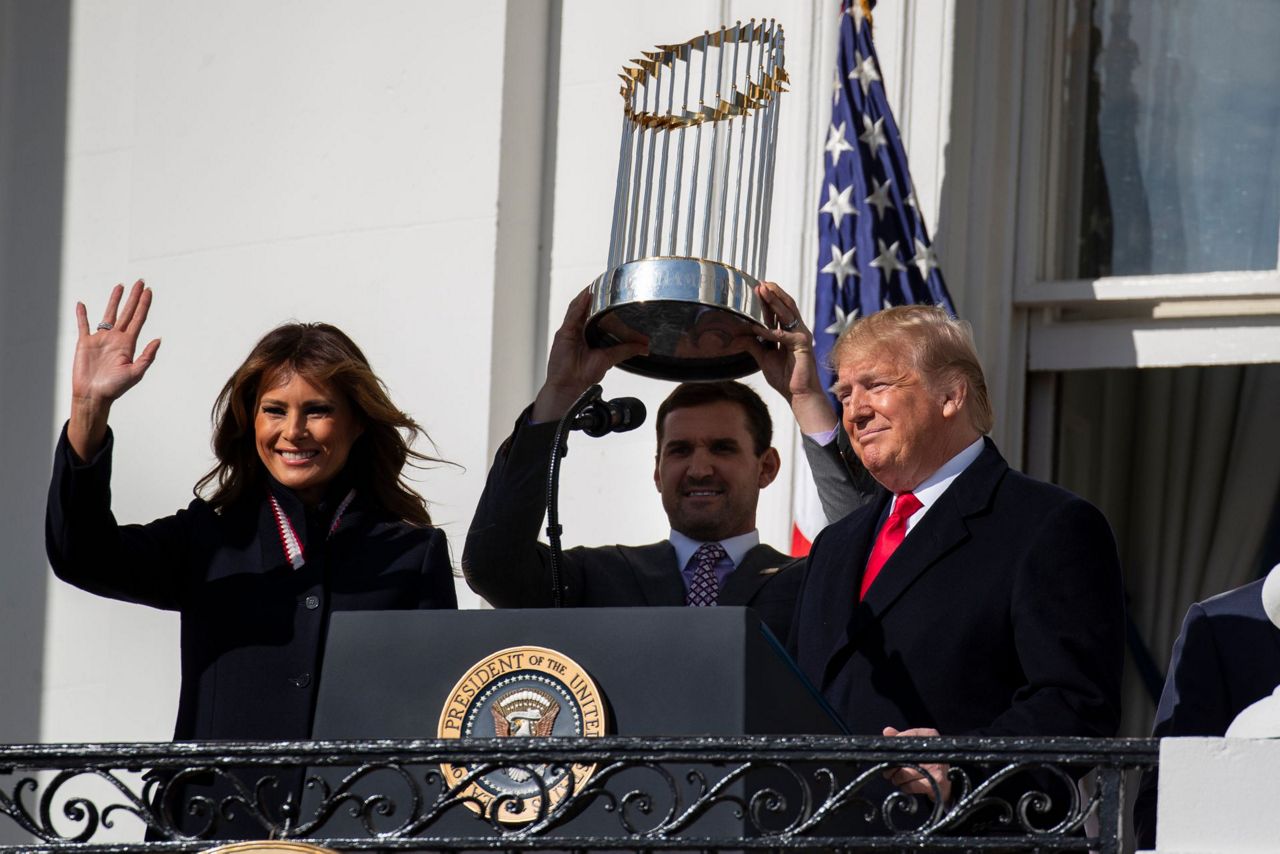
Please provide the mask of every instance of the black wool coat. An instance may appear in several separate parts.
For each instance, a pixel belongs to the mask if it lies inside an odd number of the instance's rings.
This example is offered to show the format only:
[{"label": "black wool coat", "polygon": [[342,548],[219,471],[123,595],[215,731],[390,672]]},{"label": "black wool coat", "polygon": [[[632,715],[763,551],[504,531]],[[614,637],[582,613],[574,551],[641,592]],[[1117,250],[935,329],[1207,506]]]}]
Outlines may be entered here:
[{"label": "black wool coat", "polygon": [[883,727],[933,727],[945,735],[1109,737],[1118,730],[1124,641],[1124,616],[1120,569],[1114,539],[1104,516],[1084,499],[1010,469],[989,438],[979,458],[950,485],[887,561],[862,602],[857,600],[862,573],[891,494],[883,489],[874,501],[824,530],[814,544],[800,591],[789,646],[802,671],[825,695],[855,734],[880,735]]},{"label": "black wool coat", "polygon": [[290,519],[305,550],[306,564],[295,570],[286,557],[267,495],[218,514],[200,498],[175,514],[146,524],[118,524],[110,508],[112,437],[93,461],[79,463],[63,431],[56,451],[46,517],[46,548],[56,576],[82,589],[106,597],[178,612],[181,616],[181,690],[174,740],[234,739],[277,740],[310,738],[329,618],[333,611],[455,608],[456,597],[445,535],[440,529],[417,527],[390,518],[358,494],[331,536],[327,536],[337,500],[309,514],[293,493],[273,481],[269,487]]}]

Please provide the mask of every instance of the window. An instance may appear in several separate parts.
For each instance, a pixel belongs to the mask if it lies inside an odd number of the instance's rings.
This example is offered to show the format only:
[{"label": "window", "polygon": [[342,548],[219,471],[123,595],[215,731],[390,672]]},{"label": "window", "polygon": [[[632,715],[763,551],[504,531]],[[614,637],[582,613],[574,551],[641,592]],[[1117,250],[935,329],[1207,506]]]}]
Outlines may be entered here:
[{"label": "window", "polygon": [[[1044,75],[1048,104],[1024,109],[1023,128],[1043,133],[1040,210],[1027,213],[1043,223],[1027,242],[1036,256],[1035,272],[1014,283],[1014,304],[1026,317],[1028,469],[1093,499],[1110,518],[1119,542],[1132,619],[1161,671],[1188,604],[1251,580],[1275,557],[1280,461],[1270,434],[1280,419],[1280,79],[1280,5],[1266,0],[1136,2],[1132,0],[1063,0],[1030,21],[1044,39],[1045,53],[1027,50],[1027,73]],[[1124,735],[1144,735],[1153,709],[1139,667],[1130,667]]]}]

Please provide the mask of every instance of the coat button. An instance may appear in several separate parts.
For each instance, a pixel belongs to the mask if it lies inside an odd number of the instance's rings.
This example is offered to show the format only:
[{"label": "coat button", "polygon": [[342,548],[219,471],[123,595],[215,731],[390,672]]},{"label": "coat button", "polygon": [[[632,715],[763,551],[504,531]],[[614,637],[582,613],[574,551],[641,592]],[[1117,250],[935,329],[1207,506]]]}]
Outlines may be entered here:
[{"label": "coat button", "polygon": [[311,675],[308,673],[303,673],[290,679],[289,681],[294,687],[303,688],[308,687],[311,681]]},{"label": "coat button", "polygon": [[313,610],[318,608],[320,603],[319,597],[314,595],[309,595],[305,597],[304,602],[305,608]]}]

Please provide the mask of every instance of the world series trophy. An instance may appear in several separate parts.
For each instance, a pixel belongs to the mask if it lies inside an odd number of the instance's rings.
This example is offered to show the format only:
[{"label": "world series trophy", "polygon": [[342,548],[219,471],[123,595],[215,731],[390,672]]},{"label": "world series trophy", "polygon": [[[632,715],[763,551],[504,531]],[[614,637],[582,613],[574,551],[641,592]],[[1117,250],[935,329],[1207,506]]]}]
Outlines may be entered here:
[{"label": "world series trophy", "polygon": [[758,369],[745,344],[763,325],[763,308],[754,289],[765,275],[778,121],[778,99],[786,82],[783,29],[772,19],[758,23],[753,19],[673,45],[662,45],[622,70],[624,112],[607,270],[591,284],[591,307],[585,333],[594,348],[647,339],[649,354],[624,361],[622,368],[642,375],[679,381],[725,379],[743,376]]}]

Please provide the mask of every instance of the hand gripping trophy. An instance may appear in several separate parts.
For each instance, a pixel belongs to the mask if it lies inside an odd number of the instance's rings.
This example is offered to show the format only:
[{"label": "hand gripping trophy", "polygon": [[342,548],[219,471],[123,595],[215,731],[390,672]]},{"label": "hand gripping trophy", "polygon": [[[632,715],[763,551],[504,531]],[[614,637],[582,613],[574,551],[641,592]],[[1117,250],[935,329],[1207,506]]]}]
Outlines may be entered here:
[{"label": "hand gripping trophy", "polygon": [[623,123],[607,270],[591,286],[592,304],[585,334],[593,347],[649,339],[649,354],[624,361],[622,367],[635,373],[672,380],[708,380],[741,377],[758,369],[743,340],[762,325],[763,311],[754,288],[765,275],[778,119],[778,99],[787,80],[782,29],[776,22],[752,21],[707,32],[682,44],[660,46],[622,71]]}]

